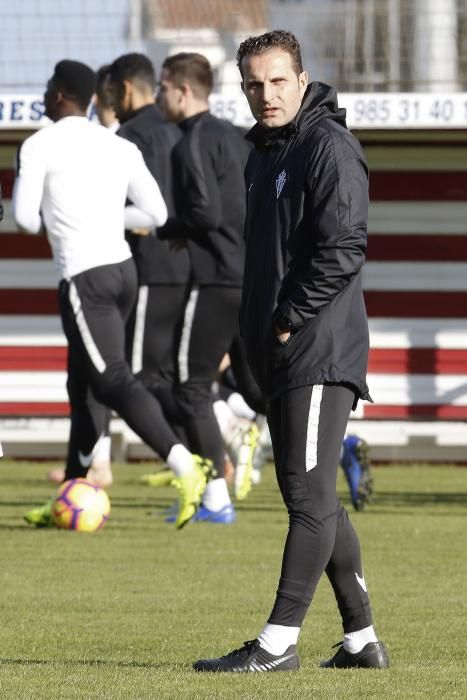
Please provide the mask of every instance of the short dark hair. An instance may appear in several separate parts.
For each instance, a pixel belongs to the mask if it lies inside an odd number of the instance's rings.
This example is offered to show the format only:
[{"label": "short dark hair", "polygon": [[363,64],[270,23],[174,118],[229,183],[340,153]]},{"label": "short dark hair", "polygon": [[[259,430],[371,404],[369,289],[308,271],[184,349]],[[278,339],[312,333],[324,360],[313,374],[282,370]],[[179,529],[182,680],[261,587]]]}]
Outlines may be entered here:
[{"label": "short dark hair", "polygon": [[98,69],[96,74],[97,78],[96,83],[96,95],[102,107],[107,108],[113,108],[113,100],[111,92],[109,89],[110,71],[110,64],[105,64]]},{"label": "short dark hair", "polygon": [[250,37],[241,43],[237,52],[237,65],[242,75],[242,62],[245,57],[252,55],[258,55],[266,52],[270,50],[279,49],[290,54],[294,69],[298,75],[303,72],[303,68],[300,45],[297,39],[291,32],[283,30],[274,30],[261,35]]},{"label": "short dark hair", "polygon": [[111,82],[121,84],[126,80],[141,84],[155,92],[156,86],[156,75],[154,66],[149,57],[144,54],[134,52],[123,55],[113,61],[109,68],[109,74]]},{"label": "short dark hair", "polygon": [[184,82],[189,83],[195,96],[203,99],[208,97],[212,90],[213,86],[213,74],[211,66],[208,60],[204,55],[198,53],[182,52],[167,57],[162,64],[162,68],[166,69],[170,74],[171,79],[175,84],[180,85]]},{"label": "short dark hair", "polygon": [[51,81],[54,89],[62,93],[68,99],[76,103],[84,110],[87,108],[95,91],[96,85],[96,74],[90,67],[83,63],[77,61],[65,59],[56,64]]}]

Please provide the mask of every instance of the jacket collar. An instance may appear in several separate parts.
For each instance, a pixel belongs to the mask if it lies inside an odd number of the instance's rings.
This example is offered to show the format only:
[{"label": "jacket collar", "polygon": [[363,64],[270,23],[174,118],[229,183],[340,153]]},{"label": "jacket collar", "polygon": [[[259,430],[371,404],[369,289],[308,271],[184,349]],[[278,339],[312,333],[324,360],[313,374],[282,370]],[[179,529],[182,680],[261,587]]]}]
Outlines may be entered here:
[{"label": "jacket collar", "polygon": [[182,131],[187,131],[191,129],[195,123],[204,117],[205,115],[210,114],[208,110],[204,110],[200,112],[179,122],[178,125]]},{"label": "jacket collar", "polygon": [[257,149],[264,150],[272,148],[280,148],[306,128],[306,130],[327,116],[346,126],[345,119],[346,110],[338,107],[337,96],[335,89],[323,83],[315,82],[309,84],[305,92],[300,109],[294,118],[286,125],[275,128],[266,128],[257,123],[247,134],[245,138],[253,142]]}]

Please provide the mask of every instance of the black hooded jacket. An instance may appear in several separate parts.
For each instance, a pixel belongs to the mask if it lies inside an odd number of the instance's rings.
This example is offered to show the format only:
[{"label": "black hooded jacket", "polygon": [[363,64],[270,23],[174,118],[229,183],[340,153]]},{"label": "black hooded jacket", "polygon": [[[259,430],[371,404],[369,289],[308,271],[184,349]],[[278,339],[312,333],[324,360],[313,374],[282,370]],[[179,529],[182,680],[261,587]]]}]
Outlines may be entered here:
[{"label": "black hooded jacket", "polygon": [[231,124],[205,111],[183,120],[179,125],[183,133],[183,137],[174,148],[172,158],[174,177],[174,197],[176,216],[170,216],[165,226],[158,230],[158,236],[163,239],[186,238],[192,266],[193,283],[199,285],[212,285],[241,287],[243,274],[245,246],[243,236],[243,228],[245,213],[245,197],[244,170],[249,152],[248,145],[240,131]]},{"label": "black hooded jacket", "polygon": [[[369,344],[367,319],[361,279],[367,240],[368,190],[368,172],[360,145],[347,129],[344,110],[338,108],[335,90],[315,81],[308,86],[300,110],[292,122],[277,129],[266,129],[257,124],[247,136],[255,145],[246,167],[247,211],[245,231],[246,241],[246,258],[240,324],[251,368],[266,399],[271,400],[288,389],[312,384],[341,383],[351,385],[359,398],[369,398],[366,377]],[[293,331],[285,345],[276,337],[274,326]]]},{"label": "black hooded jacket", "polygon": [[[171,151],[181,136],[180,130],[173,124],[166,121],[155,104],[148,104],[135,111],[128,120],[123,123],[118,130],[118,135],[136,144],[142,153],[146,165],[157,181],[170,215],[174,213],[171,156]],[[190,274],[190,265],[187,250],[181,250],[176,253],[170,251],[168,243],[160,240],[155,236],[143,236],[126,232],[126,236],[138,269],[139,281],[140,285],[186,285]]]}]

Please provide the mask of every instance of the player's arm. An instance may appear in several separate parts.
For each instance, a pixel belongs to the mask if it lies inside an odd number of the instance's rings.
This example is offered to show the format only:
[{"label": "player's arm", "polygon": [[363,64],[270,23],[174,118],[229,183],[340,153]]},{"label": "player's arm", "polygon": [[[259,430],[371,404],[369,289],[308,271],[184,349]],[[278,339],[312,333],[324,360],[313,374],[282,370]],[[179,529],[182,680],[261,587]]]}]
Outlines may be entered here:
[{"label": "player's arm", "polygon": [[17,161],[18,161],[17,174],[13,190],[13,212],[15,220],[20,230],[34,234],[40,233],[42,226],[40,210],[43,195],[45,176],[45,155],[36,139],[31,137],[23,143],[18,152]]},{"label": "player's arm", "polygon": [[182,142],[175,147],[172,158],[174,178],[174,196],[177,215],[169,218],[166,225],[158,233],[159,237],[165,239],[177,239],[188,238],[192,235],[198,236],[217,229],[220,225],[222,218],[222,209],[217,170],[218,164],[214,152],[218,144],[211,142],[201,130],[193,130],[190,134],[190,139]]},{"label": "player's arm", "polygon": [[310,176],[301,225],[304,230],[297,232],[298,239],[309,243],[308,256],[299,245],[299,256],[291,261],[288,272],[283,279],[278,298],[278,305],[273,316],[276,328],[286,331],[300,329],[306,321],[315,316],[343,289],[360,270],[364,264],[367,238],[368,196],[368,179],[366,165],[362,157],[354,150],[352,145],[339,140],[337,144],[332,142],[326,146],[330,153],[324,153],[320,171]]},{"label": "player's arm", "polygon": [[145,164],[141,153],[135,145],[127,144],[132,147],[129,150],[129,158],[130,176],[127,197],[133,203],[125,207],[125,229],[144,229],[158,227],[164,225],[167,219],[167,208],[159,187],[156,181]]}]

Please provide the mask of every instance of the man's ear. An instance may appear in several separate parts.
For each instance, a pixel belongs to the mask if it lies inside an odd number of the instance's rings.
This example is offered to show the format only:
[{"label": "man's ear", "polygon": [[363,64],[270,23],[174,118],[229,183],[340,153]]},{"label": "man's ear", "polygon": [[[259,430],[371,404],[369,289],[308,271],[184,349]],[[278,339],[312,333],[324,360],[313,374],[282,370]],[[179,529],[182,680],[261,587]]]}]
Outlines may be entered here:
[{"label": "man's ear", "polygon": [[122,83],[123,89],[123,93],[125,97],[127,96],[131,97],[131,96],[133,92],[133,85],[131,81],[127,79],[124,79]]},{"label": "man's ear", "polygon": [[190,96],[193,92],[191,86],[188,82],[182,82],[180,86],[180,92],[181,90],[183,96],[186,97]]}]

